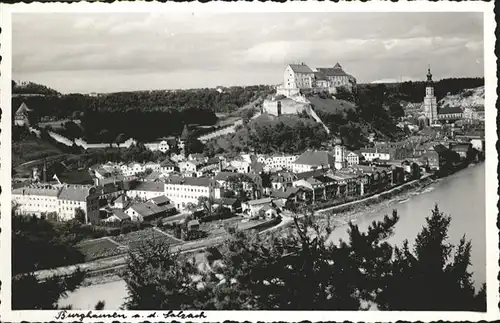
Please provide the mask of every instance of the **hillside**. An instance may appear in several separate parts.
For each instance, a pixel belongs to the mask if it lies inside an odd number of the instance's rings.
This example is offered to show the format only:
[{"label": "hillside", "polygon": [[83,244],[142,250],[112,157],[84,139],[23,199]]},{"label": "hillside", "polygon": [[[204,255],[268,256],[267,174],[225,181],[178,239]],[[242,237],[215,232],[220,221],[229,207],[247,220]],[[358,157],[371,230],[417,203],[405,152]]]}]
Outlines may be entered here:
[{"label": "hillside", "polygon": [[90,142],[113,142],[121,133],[127,138],[134,138],[140,141],[152,141],[161,137],[180,134],[185,125],[192,125],[213,126],[218,122],[217,113],[228,115],[266,95],[271,91],[272,87],[263,85],[241,87],[237,86],[220,89],[168,90],[144,91],[102,94],[98,96],[92,96],[80,94],[54,95],[20,96],[12,98],[12,114],[24,101],[31,110],[30,121],[33,125],[46,117],[56,120],[78,117],[82,123],[84,139]]},{"label": "hillside", "polygon": [[57,91],[44,85],[39,84],[32,82],[20,82],[12,81],[12,96],[38,96],[53,95],[57,96],[61,94]]},{"label": "hillside", "polygon": [[439,105],[443,107],[451,107],[474,108],[479,108],[484,107],[484,86],[474,88],[466,89],[457,94],[449,94],[439,101]]},{"label": "hillside", "polygon": [[354,103],[348,101],[330,98],[321,98],[316,96],[312,96],[307,98],[311,103],[315,111],[318,113],[324,112],[325,113],[331,113],[335,114],[343,112],[349,109],[355,109]]}]

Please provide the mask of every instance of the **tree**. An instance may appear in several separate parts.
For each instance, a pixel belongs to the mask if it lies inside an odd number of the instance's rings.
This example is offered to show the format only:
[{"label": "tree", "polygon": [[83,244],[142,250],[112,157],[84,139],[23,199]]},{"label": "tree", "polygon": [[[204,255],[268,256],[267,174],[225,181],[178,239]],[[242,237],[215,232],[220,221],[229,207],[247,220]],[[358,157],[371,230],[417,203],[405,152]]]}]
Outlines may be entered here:
[{"label": "tree", "polygon": [[195,137],[191,135],[189,135],[185,143],[184,149],[186,157],[187,155],[194,153],[202,153],[204,148],[204,146],[202,142]]},{"label": "tree", "polygon": [[387,278],[386,284],[387,288],[378,295],[376,301],[382,309],[396,310],[469,310],[486,311],[485,285],[481,288],[480,292],[476,294],[469,269],[471,253],[471,242],[466,240],[464,235],[457,247],[447,242],[449,225],[452,217],[443,215],[436,204],[431,216],[426,218],[426,225],[418,235],[412,251],[406,239],[402,247],[395,249],[395,255],[390,274]]},{"label": "tree", "polygon": [[190,133],[188,129],[187,125],[184,125],[184,127],[181,134],[180,139],[186,141],[189,137]]},{"label": "tree", "polygon": [[191,202],[189,202],[188,204],[187,202],[186,209],[191,212],[192,212],[196,211],[197,207],[197,205]]},{"label": "tree", "polygon": [[389,109],[390,114],[396,121],[404,116],[404,110],[400,103],[398,102],[392,102],[391,104],[390,102]]},{"label": "tree", "polygon": [[12,216],[12,306],[16,310],[29,309],[57,309],[59,299],[80,286],[85,276],[83,272],[77,271],[67,276],[61,277],[53,275],[40,280],[34,271],[45,269],[71,265],[84,261],[83,255],[75,247],[76,241],[72,235],[65,236],[56,231],[50,222],[33,217],[24,217],[16,216],[13,209]]},{"label": "tree", "polygon": [[401,249],[390,245],[386,240],[391,235],[399,218],[396,212],[380,221],[375,221],[362,233],[356,225],[348,223],[349,240],[331,244],[328,240],[332,231],[328,219],[326,223],[318,223],[311,209],[297,210],[304,216],[300,219],[295,216],[293,228],[273,234],[259,235],[227,228],[228,236],[221,246],[208,249],[208,268],[201,269],[169,252],[168,246],[160,246],[140,252],[128,262],[126,273],[131,278],[126,281],[131,291],[131,309],[165,308],[168,304],[173,308],[201,308],[206,309],[313,310],[350,310],[367,309],[366,304],[372,304],[384,309],[448,309],[453,300],[458,303],[450,309],[473,310],[484,309],[485,288],[475,295],[467,269],[471,245],[462,240],[451,262],[446,260],[451,254],[451,245],[443,243],[449,221],[435,210],[427,225],[417,237],[415,254],[410,253],[407,243]]},{"label": "tree", "polygon": [[124,307],[129,310],[144,310],[189,309],[196,308],[197,304],[193,302],[197,293],[196,282],[193,282],[192,275],[196,273],[196,268],[193,263],[185,260],[181,260],[178,253],[172,253],[167,245],[160,241],[148,240],[140,246],[136,252],[129,252],[126,268],[122,276],[126,283],[129,295],[125,302]]},{"label": "tree", "polygon": [[210,216],[213,215],[213,209],[214,199],[211,197],[204,196],[200,196],[198,199],[198,205],[196,205],[200,208],[202,208],[206,216]]},{"label": "tree", "polygon": [[75,210],[75,220],[83,224],[86,224],[87,222],[87,218],[85,212],[82,208],[78,207]]},{"label": "tree", "polygon": [[115,142],[118,146],[119,145],[125,142],[125,134],[123,133],[121,133],[116,137]]}]

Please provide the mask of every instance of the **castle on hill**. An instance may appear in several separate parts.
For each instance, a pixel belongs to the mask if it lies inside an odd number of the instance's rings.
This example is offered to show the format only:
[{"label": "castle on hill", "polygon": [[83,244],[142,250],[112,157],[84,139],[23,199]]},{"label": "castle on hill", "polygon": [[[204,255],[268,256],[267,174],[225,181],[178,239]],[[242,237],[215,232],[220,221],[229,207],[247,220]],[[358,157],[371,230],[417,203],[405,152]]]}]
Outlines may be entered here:
[{"label": "castle on hill", "polygon": [[337,93],[337,88],[344,87],[350,91],[356,84],[356,78],[345,72],[340,64],[338,62],[333,68],[325,67],[317,68],[313,69],[304,63],[299,64],[289,64],[284,71],[283,79],[283,83],[277,87],[277,95],[281,94],[287,97],[291,97],[309,92],[327,92],[333,94]]}]

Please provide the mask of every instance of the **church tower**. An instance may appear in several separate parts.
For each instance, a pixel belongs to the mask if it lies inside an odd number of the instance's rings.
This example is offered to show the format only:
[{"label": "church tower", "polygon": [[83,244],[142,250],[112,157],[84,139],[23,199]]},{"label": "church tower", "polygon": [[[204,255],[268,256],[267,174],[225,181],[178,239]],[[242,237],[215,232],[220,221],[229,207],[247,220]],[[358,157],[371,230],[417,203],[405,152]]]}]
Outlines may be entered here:
[{"label": "church tower", "polygon": [[429,125],[435,124],[438,120],[437,109],[437,102],[436,98],[434,94],[434,86],[431,72],[429,67],[427,75],[426,90],[426,94],[424,98],[424,113],[429,121]]},{"label": "church tower", "polygon": [[346,147],[342,145],[342,143],[341,139],[336,139],[334,142],[334,156],[335,160],[334,165],[335,169],[339,170],[347,167],[347,162],[346,158],[347,156],[346,151]]}]

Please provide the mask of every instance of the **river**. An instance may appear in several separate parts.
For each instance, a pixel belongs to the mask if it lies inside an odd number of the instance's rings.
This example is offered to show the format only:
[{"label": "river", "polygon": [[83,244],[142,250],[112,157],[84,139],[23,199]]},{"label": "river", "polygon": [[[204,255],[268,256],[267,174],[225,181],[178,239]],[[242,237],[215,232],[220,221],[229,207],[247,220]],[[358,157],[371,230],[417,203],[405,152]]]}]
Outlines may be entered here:
[{"label": "river", "polygon": [[[472,241],[472,270],[476,288],[486,281],[486,229],[485,206],[485,163],[465,169],[448,177],[441,179],[420,191],[410,193],[408,199],[397,198],[377,206],[373,206],[363,212],[363,216],[353,216],[352,220],[359,226],[361,230],[365,230],[374,220],[381,220],[385,214],[391,214],[393,209],[397,209],[400,219],[395,228],[395,234],[387,240],[392,244],[401,245],[404,240],[408,239],[411,245],[425,223],[425,217],[430,216],[435,203],[438,203],[440,210],[452,217],[449,233],[450,242],[456,245],[465,233],[467,239]],[[126,285],[121,279],[116,281],[83,287],[71,293],[64,299],[60,300],[60,305],[72,305],[74,309],[92,309],[99,300],[105,300],[105,309],[110,310],[118,309],[123,302],[127,294]],[[331,239],[336,242],[339,238],[347,239],[346,227],[342,226],[334,230]]]}]

